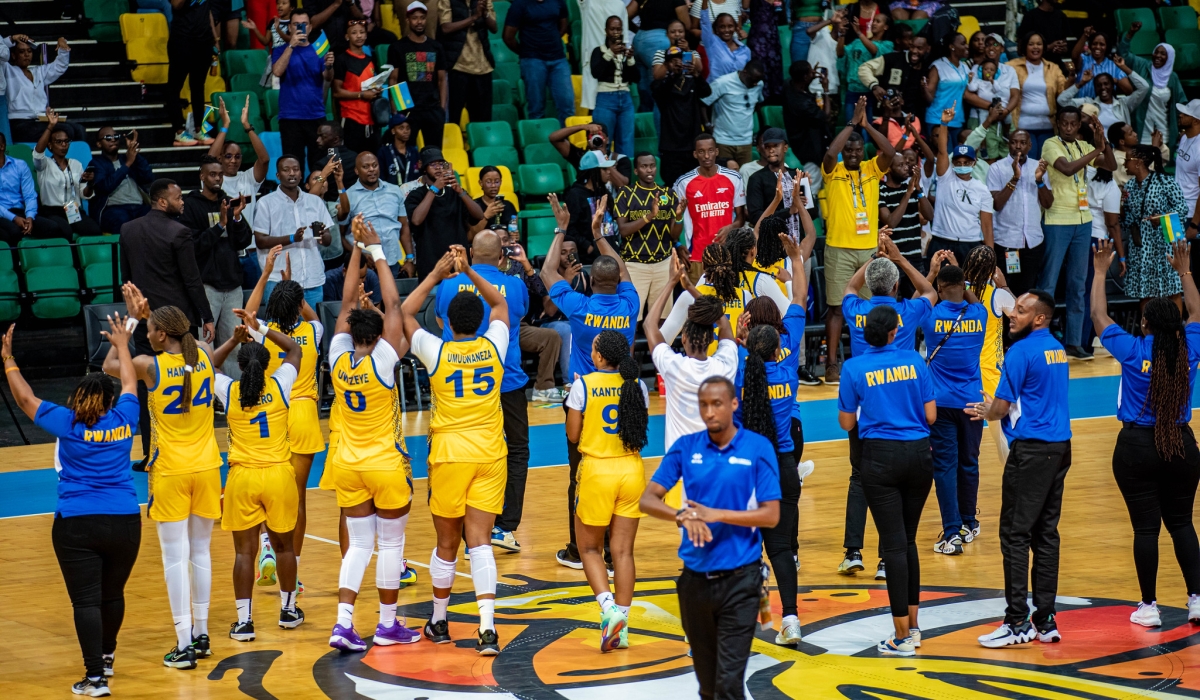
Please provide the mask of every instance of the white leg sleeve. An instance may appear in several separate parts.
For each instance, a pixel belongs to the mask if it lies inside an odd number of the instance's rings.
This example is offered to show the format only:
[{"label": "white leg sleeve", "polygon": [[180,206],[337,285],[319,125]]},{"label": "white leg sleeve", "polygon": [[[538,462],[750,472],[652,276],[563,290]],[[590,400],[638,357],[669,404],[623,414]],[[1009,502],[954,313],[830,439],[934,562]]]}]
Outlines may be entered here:
[{"label": "white leg sleeve", "polygon": [[448,562],[440,559],[435,548],[431,556],[430,565],[430,577],[431,585],[435,588],[448,589],[453,586],[455,575],[455,565],[457,560]]},{"label": "white leg sleeve", "polygon": [[349,547],[341,565],[339,580],[339,588],[344,588],[358,592],[366,569],[370,561],[375,542],[377,516],[373,514],[366,517],[357,518],[347,517],[346,521],[349,543]]},{"label": "white leg sleeve", "polygon": [[485,594],[495,594],[497,583],[497,569],[491,544],[468,549],[468,554],[471,561],[471,574],[476,595]]},{"label": "white leg sleeve", "polygon": [[189,559],[191,566],[192,611],[196,626],[200,628],[200,633],[207,633],[207,623],[210,601],[212,580],[210,546],[214,520],[192,515],[188,518]]},{"label": "white leg sleeve", "polygon": [[403,572],[403,550],[405,542],[405,533],[409,515],[405,513],[402,517],[393,519],[377,518],[378,542],[378,557],[376,575],[376,584],[379,589],[392,590],[398,589],[400,584],[400,578]]},{"label": "white leg sleeve", "polygon": [[187,564],[189,557],[189,544],[187,534],[187,520],[176,522],[157,522],[156,527],[161,549],[167,592],[176,631],[178,647],[184,650],[191,642],[191,619],[189,578]]}]

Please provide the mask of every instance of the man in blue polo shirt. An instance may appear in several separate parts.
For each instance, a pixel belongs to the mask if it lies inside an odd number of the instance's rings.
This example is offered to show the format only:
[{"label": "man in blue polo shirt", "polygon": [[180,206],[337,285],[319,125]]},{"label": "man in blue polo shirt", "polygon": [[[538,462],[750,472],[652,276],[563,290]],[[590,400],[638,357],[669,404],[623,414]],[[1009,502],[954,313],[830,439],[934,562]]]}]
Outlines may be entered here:
[{"label": "man in blue polo shirt", "polygon": [[[472,268],[485,280],[501,291],[508,305],[509,313],[509,345],[505,360],[500,399],[503,413],[505,438],[508,446],[507,473],[503,511],[496,519],[492,532],[492,545],[511,552],[520,552],[520,546],[513,535],[521,520],[529,457],[529,430],[525,388],[528,378],[522,369],[519,339],[521,320],[528,311],[529,300],[527,287],[520,278],[502,273],[497,266],[504,260],[499,236],[486,228],[474,237],[471,248]],[[479,294],[465,272],[441,281],[436,291],[436,311],[444,340],[453,340],[448,314],[450,303],[459,292],[470,291]],[[483,319],[478,334],[485,333],[490,311],[485,301]]]},{"label": "man in blue polo shirt", "polygon": [[[974,420],[999,420],[1011,447],[1002,480],[1002,500],[999,530],[1004,569],[1007,606],[1004,622],[995,632],[979,637],[981,646],[993,648],[1029,642],[1036,636],[1041,642],[1056,642],[1062,639],[1055,622],[1055,611],[1060,543],[1057,529],[1066,474],[1071,464],[1071,430],[1068,406],[1069,362],[1063,345],[1048,330],[1054,311],[1054,296],[1042,290],[1032,290],[1018,298],[1011,319],[1010,335],[1016,341],[1006,353],[995,400],[975,403],[966,409]],[[1033,550],[1034,611],[1031,620],[1026,598],[1029,578],[1029,550]]]},{"label": "man in blue polo shirt", "polygon": [[291,19],[291,38],[288,44],[273,49],[271,73],[280,80],[279,121],[280,139],[283,153],[297,157],[311,170],[317,169],[317,161],[326,153],[316,145],[317,128],[325,118],[324,83],[324,71],[329,68],[331,80],[334,54],[331,50],[323,60],[309,42],[310,18],[306,10],[294,10]]},{"label": "man in blue polo shirt", "polygon": [[[570,368],[563,368],[564,384],[570,385],[574,379],[596,371],[591,355],[594,339],[602,330],[618,330],[633,344],[637,318],[641,305],[636,289],[631,282],[625,263],[617,252],[601,234],[601,227],[606,210],[607,196],[601,197],[596,205],[591,227],[593,239],[601,255],[594,260],[591,271],[592,295],[588,296],[575,291],[558,271],[564,237],[571,219],[568,209],[554,194],[549,194],[549,200],[556,219],[555,237],[542,266],[541,278],[553,302],[569,321],[572,334]],[[581,457],[576,443],[567,440],[570,473],[568,499],[570,542],[556,554],[559,563],[573,569],[582,569],[575,541],[574,518],[576,475]]]},{"label": "man in blue polo shirt", "polygon": [[[675,523],[685,530],[678,552],[685,565],[677,583],[681,620],[693,652],[693,662],[701,698],[744,698],[744,674],[755,633],[760,591],[763,585],[760,529],[778,525],[781,494],[775,448],[767,439],[751,431],[740,429],[732,416],[738,404],[733,383],[724,377],[711,377],[702,382],[697,393],[700,415],[707,430],[682,436],[673,444],[641,497],[640,508],[645,514]],[[688,498],[686,506],[677,510],[663,502],[666,494],[681,478]]]},{"label": "man in blue polo shirt", "polygon": [[[851,352],[854,357],[864,354],[869,348],[863,333],[867,316],[872,309],[880,305],[892,306],[900,316],[895,342],[898,348],[916,349],[916,331],[932,311],[937,295],[929,281],[907,261],[890,238],[890,231],[886,230],[879,238],[879,255],[858,270],[847,284],[841,309],[851,340]],[[867,506],[861,483],[860,471],[861,445],[859,433],[857,427],[849,432],[849,456],[852,467],[847,497],[844,541],[845,555],[838,572],[848,575],[864,570],[861,551],[863,545]],[[901,269],[912,283],[919,296],[913,299],[897,299]],[[886,568],[881,554],[875,577],[880,581],[886,579]],[[857,292],[866,285],[872,295],[870,299],[861,298]]]},{"label": "man in blue polo shirt", "polygon": [[931,275],[935,276],[941,300],[922,324],[927,350],[927,361],[934,381],[938,418],[931,428],[930,440],[934,469],[934,478],[943,527],[942,533],[934,548],[935,552],[950,555],[962,554],[964,543],[970,543],[980,533],[976,513],[979,478],[978,458],[983,426],[980,421],[972,421],[963,409],[977,402],[981,396],[982,386],[980,358],[988,319],[987,309],[981,303],[969,303],[965,298],[965,277],[960,267],[946,263],[949,251],[937,251],[931,261]]}]

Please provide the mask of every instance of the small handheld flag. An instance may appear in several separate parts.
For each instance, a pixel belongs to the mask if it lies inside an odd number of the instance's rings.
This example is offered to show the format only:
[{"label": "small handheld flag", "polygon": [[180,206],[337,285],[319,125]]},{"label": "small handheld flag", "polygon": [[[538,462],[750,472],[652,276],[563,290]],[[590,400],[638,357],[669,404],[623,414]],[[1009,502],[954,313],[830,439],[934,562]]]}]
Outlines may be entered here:
[{"label": "small handheld flag", "polygon": [[1174,213],[1162,216],[1159,220],[1160,228],[1165,240],[1169,245],[1186,238],[1186,232],[1185,228],[1182,224],[1178,214]]},{"label": "small handheld flag", "polygon": [[202,136],[206,136],[213,130],[216,117],[217,111],[211,104],[206,104],[203,118],[200,120],[199,129]]},{"label": "small handheld flag", "polygon": [[319,58],[324,59],[330,48],[330,44],[323,31],[318,34],[314,40],[310,42]]},{"label": "small handheld flag", "polygon": [[402,82],[387,88],[386,94],[393,109],[398,112],[412,109],[415,106],[406,82]]}]

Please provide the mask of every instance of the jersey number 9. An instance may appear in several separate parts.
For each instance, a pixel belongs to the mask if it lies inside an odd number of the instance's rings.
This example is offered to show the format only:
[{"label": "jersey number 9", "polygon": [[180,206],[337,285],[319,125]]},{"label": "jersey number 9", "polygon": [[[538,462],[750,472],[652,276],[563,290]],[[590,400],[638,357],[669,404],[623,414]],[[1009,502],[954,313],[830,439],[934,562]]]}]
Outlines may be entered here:
[{"label": "jersey number 9", "polygon": [[610,434],[618,434],[618,424],[619,408],[617,404],[610,404],[605,406],[601,415],[604,423],[603,432]]},{"label": "jersey number 9", "polygon": [[[485,396],[490,393],[495,386],[495,379],[492,375],[494,367],[489,366],[475,368],[472,384],[476,385],[472,390],[477,396]],[[447,376],[445,382],[454,384],[455,398],[462,398],[464,394],[463,379],[463,370],[459,369]]]}]

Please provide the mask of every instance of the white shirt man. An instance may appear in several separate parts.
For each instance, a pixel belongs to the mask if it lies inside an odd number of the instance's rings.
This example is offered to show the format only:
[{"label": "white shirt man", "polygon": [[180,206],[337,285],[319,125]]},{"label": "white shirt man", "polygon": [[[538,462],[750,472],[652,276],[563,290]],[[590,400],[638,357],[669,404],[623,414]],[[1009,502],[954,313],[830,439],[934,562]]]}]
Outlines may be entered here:
[{"label": "white shirt man", "polygon": [[[317,239],[312,230],[312,222],[320,222],[337,236],[337,229],[323,200],[300,189],[295,202],[280,189],[258,199],[253,226],[254,233],[275,237],[293,237],[299,229],[304,228],[302,239],[284,246],[284,252],[290,254],[293,279],[307,291],[315,289],[318,296],[325,282],[324,267]],[[282,279],[283,264],[277,263],[268,282],[277,283]],[[260,265],[264,265],[267,251],[260,248],[258,252]]]},{"label": "white shirt man", "polygon": [[[1038,199],[1038,187],[1035,175],[1038,164],[1036,160],[1026,157],[1025,162],[1020,165],[1021,175],[1015,188],[1004,207],[994,213],[993,222],[994,244],[1007,248],[1020,249],[1033,248],[1043,243],[1044,237],[1041,225],[1041,209]],[[1014,171],[1013,165],[1014,157],[1010,155],[993,163],[986,178],[986,189],[990,192],[997,192],[1005,188],[1012,179]]]}]

